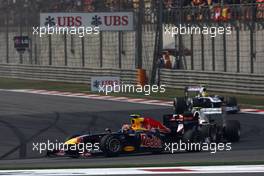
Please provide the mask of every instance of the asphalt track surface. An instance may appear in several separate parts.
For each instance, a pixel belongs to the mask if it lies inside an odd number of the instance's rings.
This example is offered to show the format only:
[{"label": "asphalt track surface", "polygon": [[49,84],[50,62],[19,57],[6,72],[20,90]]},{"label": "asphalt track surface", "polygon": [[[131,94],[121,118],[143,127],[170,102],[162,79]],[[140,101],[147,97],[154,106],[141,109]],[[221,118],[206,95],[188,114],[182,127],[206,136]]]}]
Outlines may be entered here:
[{"label": "asphalt track surface", "polygon": [[[92,167],[113,165],[156,164],[172,164],[176,162],[207,162],[214,161],[218,162],[231,161],[264,161],[264,116],[248,114],[243,114],[229,115],[227,119],[238,119],[241,123],[242,129],[241,142],[232,144],[232,151],[217,152],[214,155],[209,152],[189,153],[180,153],[170,154],[166,153],[157,155],[147,154],[138,154],[111,158],[107,158],[100,156],[94,158],[82,159],[60,158],[45,158],[44,155],[32,150],[33,146],[32,142],[47,142],[47,140],[56,141],[54,140],[62,141],[68,136],[75,134],[79,134],[91,132],[102,132],[106,128],[110,128],[114,131],[119,129],[123,123],[128,123],[128,115],[134,113],[139,113],[145,116],[149,116],[161,120],[162,114],[171,113],[171,107],[147,105],[110,101],[94,100],[64,97],[0,91],[0,169],[5,168],[22,167],[26,168],[35,166],[40,168],[45,167],[83,167],[87,166]],[[259,175],[257,174],[248,174],[251,175]]]}]

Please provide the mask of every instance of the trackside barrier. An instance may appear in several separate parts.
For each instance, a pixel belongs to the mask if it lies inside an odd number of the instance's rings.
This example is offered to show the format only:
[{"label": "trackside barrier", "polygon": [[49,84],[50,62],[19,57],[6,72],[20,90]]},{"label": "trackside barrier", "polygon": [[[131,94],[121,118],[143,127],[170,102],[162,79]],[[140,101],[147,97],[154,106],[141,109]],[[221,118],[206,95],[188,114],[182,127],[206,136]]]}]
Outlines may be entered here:
[{"label": "trackside barrier", "polygon": [[3,64],[0,64],[0,77],[9,78],[31,79],[32,80],[41,80],[54,81],[74,83],[83,83],[90,84],[91,76],[111,76],[115,77],[116,76],[120,77],[121,82],[128,84],[135,84],[136,82],[137,74],[136,70],[132,70],[104,68],[105,69],[97,68],[99,69],[91,68],[85,68],[63,67],[48,66],[26,65]]},{"label": "trackside barrier", "polygon": [[[247,94],[264,95],[264,75],[250,74],[237,73],[217,72],[212,72],[181,70],[176,70],[162,69],[160,72],[160,83],[166,85],[167,88],[178,88],[183,89],[184,86],[191,85],[206,85],[210,91],[237,93]],[[15,78],[37,80],[57,81],[61,82],[78,83],[83,83],[90,84],[91,76],[119,76],[122,82],[128,84],[137,84],[138,78],[137,70],[114,69],[108,68],[99,69],[91,68],[60,67],[50,66],[27,65],[5,64],[0,64],[0,77],[9,78]]]},{"label": "trackside barrier", "polygon": [[224,92],[235,93],[249,94],[260,95],[264,95],[264,75],[252,74],[235,73],[219,72],[195,71],[179,70],[175,70],[161,69],[160,76],[161,84],[165,84],[168,88],[182,88],[188,85],[206,85],[210,91]]}]

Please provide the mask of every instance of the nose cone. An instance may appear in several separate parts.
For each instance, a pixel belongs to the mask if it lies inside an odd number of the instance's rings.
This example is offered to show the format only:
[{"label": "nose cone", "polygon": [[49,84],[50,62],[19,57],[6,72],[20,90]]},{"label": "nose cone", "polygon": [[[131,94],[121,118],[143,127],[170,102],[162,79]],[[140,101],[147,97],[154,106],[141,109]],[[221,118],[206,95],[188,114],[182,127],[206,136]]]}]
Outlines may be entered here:
[{"label": "nose cone", "polygon": [[73,145],[78,144],[82,142],[82,138],[80,137],[77,137],[73,138],[65,142],[64,144],[69,145]]}]

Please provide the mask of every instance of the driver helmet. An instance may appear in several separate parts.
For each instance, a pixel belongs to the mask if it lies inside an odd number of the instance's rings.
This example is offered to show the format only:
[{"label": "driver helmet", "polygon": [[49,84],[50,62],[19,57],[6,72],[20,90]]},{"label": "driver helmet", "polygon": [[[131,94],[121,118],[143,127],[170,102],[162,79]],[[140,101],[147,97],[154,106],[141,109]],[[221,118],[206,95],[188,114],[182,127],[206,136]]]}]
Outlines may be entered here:
[{"label": "driver helmet", "polygon": [[130,115],[132,127],[133,130],[142,130],[144,129],[143,125],[144,127],[143,123],[144,125],[144,117],[140,117],[142,116],[137,114],[134,114]]},{"label": "driver helmet", "polygon": [[200,93],[202,97],[207,97],[208,95],[206,88],[203,88]]},{"label": "driver helmet", "polygon": [[140,118],[140,115],[138,114],[132,114],[131,113],[130,118]]}]

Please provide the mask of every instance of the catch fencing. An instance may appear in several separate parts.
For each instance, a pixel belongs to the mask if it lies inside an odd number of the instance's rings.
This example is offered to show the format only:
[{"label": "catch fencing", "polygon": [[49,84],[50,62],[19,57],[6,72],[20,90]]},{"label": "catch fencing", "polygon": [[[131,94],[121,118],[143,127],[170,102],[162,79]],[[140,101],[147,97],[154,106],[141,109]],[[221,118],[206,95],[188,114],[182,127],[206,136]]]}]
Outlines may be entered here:
[{"label": "catch fencing", "polygon": [[[16,64],[42,66],[78,68],[92,68],[101,69],[108,68],[133,70],[139,68],[146,69],[150,80],[154,81],[158,58],[160,54],[168,49],[172,49],[175,51],[174,56],[170,58],[173,66],[169,69],[176,70],[186,70],[220,72],[244,73],[249,75],[264,74],[264,7],[264,3],[228,4],[215,4],[199,6],[192,6],[189,4],[169,4],[173,1],[151,0],[118,0],[108,1],[103,0],[89,1],[91,4],[78,4],[79,1],[71,1],[75,4],[59,3],[51,0],[27,1],[15,1],[7,0],[0,3],[0,64]],[[33,34],[32,26],[39,26],[39,16],[40,12],[81,12],[85,13],[96,12],[128,12],[133,12],[135,20],[135,31],[104,31],[97,35],[87,35],[81,38],[76,35],[48,35],[41,37]],[[230,35],[225,34],[214,37],[203,34],[178,34],[171,36],[169,40],[163,36],[165,26],[176,27],[180,25],[184,26],[231,27],[232,31]],[[22,36],[20,35],[29,36],[30,40],[30,47],[22,54],[17,52],[14,46],[14,36]]]},{"label": "catch fencing", "polygon": [[[0,63],[23,64],[39,65],[62,66],[85,68],[107,68],[134,69],[140,67],[150,70],[153,62],[155,40],[156,32],[155,22],[156,16],[155,7],[155,2],[144,3],[144,10],[140,10],[138,1],[134,3],[124,0],[119,0],[114,2],[102,0],[91,1],[91,4],[75,4],[78,3],[70,4],[59,2],[46,0],[34,1],[24,1],[14,2],[9,0],[3,1],[0,5]],[[131,31],[104,31],[97,35],[87,35],[80,37],[77,35],[65,35],[61,34],[47,35],[41,37],[38,35],[33,35],[33,27],[39,27],[40,13],[46,13],[60,12],[65,13],[89,13],[112,12],[114,16],[114,12],[133,12],[135,21],[135,30]],[[23,36],[29,36],[30,42],[30,47],[22,54],[16,51],[14,47],[14,36]]]},{"label": "catch fencing", "polygon": [[[210,28],[231,28],[231,33],[217,34],[214,38],[207,34],[181,34],[175,35],[174,44],[179,52],[175,58],[182,62],[182,66],[181,69],[189,70],[225,72],[250,73],[264,74],[264,49],[263,45],[264,39],[264,4],[258,3],[247,3],[245,4],[217,4],[209,6],[197,7],[191,7],[173,8],[165,10],[163,14],[164,23],[166,26],[175,27],[184,26],[189,28],[194,27],[201,28],[205,27]],[[171,44],[165,41],[165,46]],[[185,55],[184,49],[188,51]],[[169,40],[168,36],[165,40]]]}]

